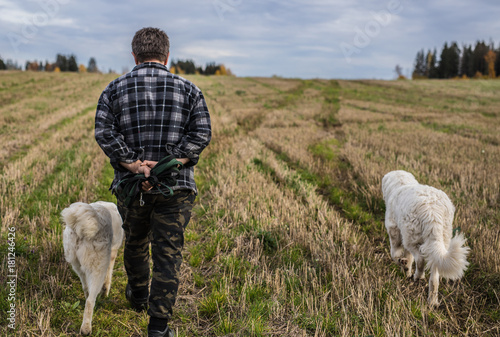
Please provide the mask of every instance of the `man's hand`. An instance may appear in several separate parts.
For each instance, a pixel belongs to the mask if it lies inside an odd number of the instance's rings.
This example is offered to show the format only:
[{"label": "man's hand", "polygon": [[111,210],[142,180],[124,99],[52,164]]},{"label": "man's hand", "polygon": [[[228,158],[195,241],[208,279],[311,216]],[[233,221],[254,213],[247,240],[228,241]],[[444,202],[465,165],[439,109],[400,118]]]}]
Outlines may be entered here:
[{"label": "man's hand", "polygon": [[[151,161],[145,160],[147,161],[142,162],[139,168],[145,171],[147,170],[148,172],[147,176],[146,175],[144,176],[149,177],[150,173],[150,170],[158,163],[155,161]],[[146,181],[142,183],[142,188],[144,191],[148,191],[152,189],[154,187],[147,181]]]},{"label": "man's hand", "polygon": [[121,165],[131,172],[136,174],[138,173],[142,173],[144,172],[139,172],[139,169],[142,163],[140,160],[138,160],[132,163],[120,162]]},{"label": "man's hand", "polygon": [[[158,162],[156,161],[152,161],[146,160],[142,162],[139,160],[135,161],[137,162],[131,163],[120,162],[121,165],[126,168],[133,173],[137,174],[142,173],[147,179],[150,175],[150,172],[153,167],[155,167]],[[149,191],[154,187],[147,181],[142,183],[142,189],[145,191]],[[180,162],[184,165],[189,162],[189,158],[179,158],[175,160]]]},{"label": "man's hand", "polygon": [[140,164],[142,165],[140,166],[146,166],[150,168],[151,170],[158,162],[156,161],[152,161],[146,160]]},{"label": "man's hand", "polygon": [[188,163],[190,160],[189,158],[176,158],[176,160],[180,162],[184,165]]},{"label": "man's hand", "polygon": [[[140,166],[147,166],[151,169],[157,165],[155,164],[159,163],[156,161],[152,161],[146,160],[140,164],[142,165]],[[176,160],[180,162],[184,165],[189,162],[190,159],[188,158],[176,158]]]},{"label": "man's hand", "polygon": [[[120,162],[121,165],[133,173],[138,174],[142,173],[147,179],[150,175],[151,168],[156,164],[156,163],[150,167],[146,162],[150,163],[154,163],[152,162],[147,162],[149,161],[142,162],[139,160],[135,161],[137,162],[131,163]],[[142,183],[142,188],[145,192],[152,189],[151,183],[150,185],[147,181]]]}]

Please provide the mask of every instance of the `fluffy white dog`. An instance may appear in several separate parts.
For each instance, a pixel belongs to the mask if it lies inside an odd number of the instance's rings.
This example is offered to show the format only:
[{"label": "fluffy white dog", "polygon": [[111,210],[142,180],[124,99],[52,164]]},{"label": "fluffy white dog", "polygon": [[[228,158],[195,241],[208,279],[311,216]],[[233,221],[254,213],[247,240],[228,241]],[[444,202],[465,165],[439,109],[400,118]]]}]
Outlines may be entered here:
[{"label": "fluffy white dog", "polygon": [[81,280],[86,300],[85,308],[80,333],[85,335],[91,333],[92,327],[92,318],[96,297],[102,291],[107,297],[110,289],[114,262],[123,239],[122,220],[114,203],[99,201],[91,204],[78,202],[72,204],[61,212],[62,219],[66,226],[63,235],[63,242],[65,257]]},{"label": "fluffy white dog", "polygon": [[409,278],[412,274],[412,265],[414,258],[416,263],[416,270],[413,276],[415,281],[424,278],[424,268],[430,270],[428,301],[431,307],[439,304],[438,297],[439,278],[456,279],[461,278],[468,264],[467,259],[469,248],[463,246],[466,241],[462,233],[452,237],[452,225],[455,209],[451,201],[444,192],[433,187],[419,184],[412,174],[404,171],[393,171],[386,174],[382,180],[382,190],[386,208],[385,224],[390,240],[392,259],[404,269]]}]

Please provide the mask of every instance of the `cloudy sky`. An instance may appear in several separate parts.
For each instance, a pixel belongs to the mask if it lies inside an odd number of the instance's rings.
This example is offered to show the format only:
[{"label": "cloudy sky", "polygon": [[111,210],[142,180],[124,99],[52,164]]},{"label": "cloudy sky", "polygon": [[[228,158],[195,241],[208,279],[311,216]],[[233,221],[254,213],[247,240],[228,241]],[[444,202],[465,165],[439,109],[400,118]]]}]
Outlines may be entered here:
[{"label": "cloudy sky", "polygon": [[134,67],[130,44],[133,34],[140,28],[150,26],[162,28],[170,36],[172,59],[192,59],[200,66],[212,61],[223,63],[239,76],[273,76],[312,78],[370,78],[391,79],[395,77],[395,66],[400,65],[406,75],[410,75],[417,50],[437,48],[439,54],[444,43],[454,41],[471,45],[477,40],[493,41],[497,49],[500,44],[500,2],[496,0],[380,0],[193,0],[176,1],[156,0],[130,1],[90,0],[0,0],[0,58],[17,60],[22,65],[28,60],[55,61],[56,54],[76,54],[78,63],[87,65],[90,57],[95,57],[99,68],[104,71],[111,69],[120,72]]}]

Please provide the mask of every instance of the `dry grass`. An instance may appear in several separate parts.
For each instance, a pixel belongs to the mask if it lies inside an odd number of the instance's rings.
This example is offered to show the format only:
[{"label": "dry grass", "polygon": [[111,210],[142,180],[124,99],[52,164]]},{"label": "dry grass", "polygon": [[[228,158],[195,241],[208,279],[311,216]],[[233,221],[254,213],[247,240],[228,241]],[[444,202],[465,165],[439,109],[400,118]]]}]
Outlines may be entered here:
[{"label": "dry grass", "polygon": [[[237,86],[245,95],[234,96],[206,88],[215,111],[216,143],[208,150],[211,160],[202,174],[209,183],[204,203],[207,210],[205,227],[228,236],[233,245],[218,251],[213,268],[219,267],[222,257],[249,261],[252,278],[234,282],[234,270],[225,280],[239,290],[225,290],[224,302],[207,319],[208,331],[213,332],[221,319],[242,317],[249,309],[241,295],[249,284],[263,288],[274,304],[262,313],[267,323],[261,331],[246,331],[235,335],[301,335],[322,336],[345,335],[493,335],[498,333],[498,263],[495,248],[499,246],[498,227],[498,176],[494,173],[499,162],[498,135],[498,116],[492,114],[497,100],[493,94],[499,84],[476,82],[340,82],[340,110],[326,96],[336,84],[319,80],[310,83],[288,80],[238,80]],[[426,306],[426,285],[407,281],[391,263],[382,222],[383,210],[379,181],[386,172],[396,168],[411,170],[422,182],[442,188],[451,196],[457,206],[456,226],[466,233],[473,251],[469,272],[461,282],[445,284],[441,290],[442,306],[433,312]],[[329,110],[340,123],[326,128],[317,117]],[[276,249],[266,256],[266,242],[272,242],[273,234],[277,239]],[[245,331],[249,323],[236,321],[234,331]],[[475,97],[466,102],[461,99],[466,92],[475,92]],[[215,280],[219,278],[222,271],[217,271]],[[257,106],[248,108],[248,101]],[[202,285],[213,285],[213,280]]]},{"label": "dry grass", "polygon": [[[180,336],[421,336],[492,336],[500,334],[500,277],[497,251],[499,247],[499,146],[498,83],[477,81],[308,81],[266,78],[196,77],[191,78],[204,91],[213,119],[214,138],[196,172],[200,193],[193,220],[187,230],[181,288],[172,324]],[[0,120],[11,121],[0,136],[12,140],[0,155],[8,159],[3,168],[0,203],[3,238],[7,227],[15,226],[18,231],[16,242],[19,282],[17,290],[17,336],[76,336],[83,312],[83,295],[77,278],[63,259],[58,212],[73,200],[113,199],[106,191],[112,171],[92,138],[93,106],[109,77],[72,76],[66,82],[73,89],[61,90],[52,74],[15,73],[3,79],[7,83],[0,95],[6,103],[0,107]],[[431,311],[426,304],[426,284],[409,282],[391,261],[383,221],[384,206],[380,194],[380,178],[388,171],[398,168],[412,171],[420,181],[445,190],[457,207],[455,226],[465,232],[472,250],[470,267],[462,281],[443,283],[440,290],[441,307]],[[94,320],[95,336],[143,336],[148,317],[129,310],[124,298],[125,279],[122,260],[118,259],[110,298],[98,299]],[[11,112],[23,111],[34,120],[24,129],[18,123],[23,119]],[[44,101],[51,108],[40,117],[30,108]],[[3,314],[8,303],[3,290],[0,305]],[[3,283],[7,270],[1,269],[0,279]],[[7,245],[0,245],[5,257]]]},{"label": "dry grass", "polygon": [[[412,96],[425,88],[428,102],[411,101],[393,106],[391,110],[375,110],[372,114],[390,115],[392,119],[382,120],[362,120],[352,108],[341,108],[338,119],[347,121],[343,128],[350,134],[342,153],[353,166],[351,177],[357,177],[369,187],[378,185],[381,176],[391,170],[401,168],[414,172],[419,181],[445,190],[451,197],[457,207],[455,226],[465,231],[470,238],[470,244],[473,248],[474,261],[480,269],[495,273],[500,273],[500,258],[496,251],[499,246],[499,228],[500,214],[498,207],[500,196],[500,178],[498,171],[500,160],[500,131],[499,114],[494,109],[500,102],[493,94],[498,84],[491,82],[454,82],[448,87],[439,82],[435,86],[435,90],[429,90],[429,83],[416,82],[404,95]],[[377,88],[378,82],[369,82],[357,87],[352,83],[346,83],[345,97],[358,96],[363,87],[369,85]],[[468,91],[475,93],[473,103],[461,98],[472,84],[474,89]],[[375,104],[389,105],[391,101],[389,97],[374,98]],[[366,196],[380,195],[379,189],[375,189]],[[447,107],[429,114],[437,106]],[[408,110],[416,111],[408,114]],[[418,109],[424,113],[418,114]]]}]

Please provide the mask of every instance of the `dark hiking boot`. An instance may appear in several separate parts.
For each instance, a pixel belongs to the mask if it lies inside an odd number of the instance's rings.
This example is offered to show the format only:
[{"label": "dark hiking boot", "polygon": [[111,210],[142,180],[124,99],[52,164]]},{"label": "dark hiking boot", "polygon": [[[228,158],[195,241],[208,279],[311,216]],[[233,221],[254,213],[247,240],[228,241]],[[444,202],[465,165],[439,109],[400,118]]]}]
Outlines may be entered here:
[{"label": "dark hiking boot", "polygon": [[136,298],[133,294],[132,290],[128,282],[126,288],[125,292],[126,298],[129,302],[133,310],[140,312],[143,311],[147,309],[148,301],[148,297],[140,298]]},{"label": "dark hiking boot", "polygon": [[165,330],[161,331],[153,329],[150,329],[148,326],[148,337],[175,337],[174,331],[170,329],[167,324]]}]

